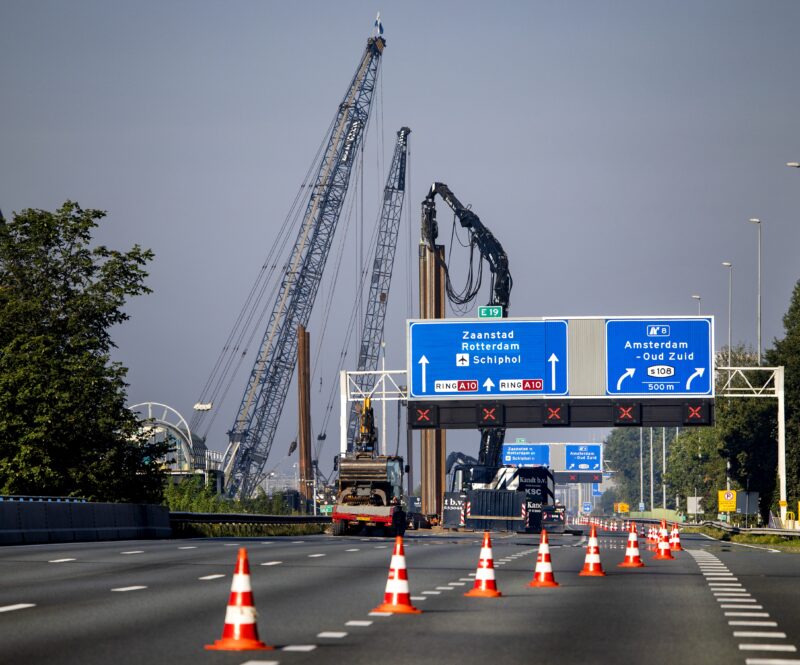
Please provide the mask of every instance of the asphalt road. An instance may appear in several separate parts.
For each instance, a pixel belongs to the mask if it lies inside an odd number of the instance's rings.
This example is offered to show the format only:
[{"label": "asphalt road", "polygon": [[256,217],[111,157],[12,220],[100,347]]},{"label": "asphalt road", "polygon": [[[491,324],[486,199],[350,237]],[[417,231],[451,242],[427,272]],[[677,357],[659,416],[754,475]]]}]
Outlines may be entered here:
[{"label": "asphalt road", "polygon": [[[673,561],[652,561],[652,554],[643,550],[644,569],[620,569],[627,534],[600,534],[600,554],[606,578],[579,577],[585,554],[585,537],[551,536],[551,553],[558,589],[530,589],[540,537],[493,534],[493,549],[498,587],[504,596],[496,599],[466,598],[478,561],[481,534],[411,533],[404,539],[410,588],[421,615],[370,616],[370,610],[382,602],[393,544],[392,539],[315,536],[292,538],[132,541],[0,548],[0,664],[150,665],[155,663],[230,664],[258,663],[354,665],[384,663],[537,663],[572,664],[620,663],[800,665],[800,555],[721,543],[699,536],[683,536],[685,550]],[[238,547],[247,547],[261,639],[277,648],[273,651],[226,652],[203,650],[221,635]]]}]

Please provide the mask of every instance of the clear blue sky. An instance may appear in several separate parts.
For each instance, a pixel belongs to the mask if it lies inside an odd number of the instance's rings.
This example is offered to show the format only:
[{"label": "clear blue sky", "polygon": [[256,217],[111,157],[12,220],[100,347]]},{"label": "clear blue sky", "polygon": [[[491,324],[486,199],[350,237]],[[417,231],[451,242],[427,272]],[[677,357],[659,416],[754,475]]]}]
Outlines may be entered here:
[{"label": "clear blue sky", "polygon": [[[129,367],[130,403],[152,400],[170,404],[188,416],[347,85],[380,9],[387,41],[376,113],[365,153],[366,224],[372,224],[394,133],[404,124],[411,128],[410,230],[398,254],[387,339],[387,364],[398,369],[405,363],[403,329],[409,285],[408,236],[414,257],[420,202],[432,180],[446,181],[506,246],[515,283],[511,304],[512,316],[695,314],[698,293],[703,313],[717,316],[717,346],[727,337],[727,260],[734,263],[733,341],[756,344],[756,230],[746,219],[763,218],[763,338],[766,344],[782,333],[781,319],[800,273],[800,171],[783,165],[800,159],[800,87],[798,83],[800,2],[687,1],[463,2],[209,2],[205,1],[139,2],[7,0],[0,5],[0,206],[5,214],[28,207],[52,209],[68,198],[109,211],[98,240],[122,249],[137,242],[156,251],[149,284],[155,292],[130,303],[131,321],[115,331],[119,359]],[[356,271],[349,252],[334,294],[333,318],[342,326],[351,309]],[[291,467],[285,452],[296,428],[292,393],[269,466]],[[208,445],[221,450],[246,379],[237,379]],[[330,367],[320,362],[325,389],[313,391],[315,429],[327,400]],[[325,355],[337,356],[341,345],[333,321],[325,337]],[[477,436],[452,435],[452,446],[475,454]],[[320,463],[325,468],[338,445],[334,420]],[[591,438],[597,434],[573,431],[570,438]],[[354,223],[344,243],[355,247]]]}]

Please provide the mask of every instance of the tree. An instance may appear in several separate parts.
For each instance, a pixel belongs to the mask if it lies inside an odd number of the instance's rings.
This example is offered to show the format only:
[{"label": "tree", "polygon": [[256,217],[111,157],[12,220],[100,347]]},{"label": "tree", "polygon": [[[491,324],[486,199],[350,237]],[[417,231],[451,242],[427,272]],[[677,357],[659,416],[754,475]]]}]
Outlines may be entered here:
[{"label": "tree", "polygon": [[774,340],[774,347],[766,352],[767,363],[774,366],[783,365],[785,369],[786,445],[787,497],[791,507],[800,499],[800,280],[794,287],[788,310],[783,319],[785,334],[783,340]]},{"label": "tree", "polygon": [[68,201],[56,212],[28,208],[7,221],[0,218],[0,492],[10,494],[63,495],[110,501],[160,501],[163,489],[162,459],[169,449],[166,444],[149,444],[139,440],[137,419],[126,407],[126,368],[110,359],[111,327],[129,318],[122,308],[129,297],[150,292],[144,284],[146,264],[154,255],[136,245],[125,254],[102,246],[90,247],[92,232],[106,213],[96,210],[84,210],[76,203]]}]

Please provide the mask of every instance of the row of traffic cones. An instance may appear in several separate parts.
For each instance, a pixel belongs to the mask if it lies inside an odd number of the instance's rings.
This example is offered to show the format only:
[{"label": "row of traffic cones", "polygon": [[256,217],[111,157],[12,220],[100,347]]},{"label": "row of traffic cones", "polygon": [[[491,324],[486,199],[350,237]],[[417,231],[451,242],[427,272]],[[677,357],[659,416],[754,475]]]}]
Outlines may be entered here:
[{"label": "row of traffic cones", "polygon": [[[270,650],[274,648],[261,641],[258,634],[256,619],[257,615],[250,580],[249,564],[246,549],[240,547],[233,578],[222,637],[204,648],[211,650]],[[411,601],[402,536],[397,536],[391,560],[383,602],[372,611],[381,612],[419,614],[423,612],[412,605]],[[486,531],[484,536],[473,588],[464,596],[490,598],[502,596],[496,583],[490,534]],[[528,583],[528,587],[559,587],[554,577],[547,532],[543,529],[533,579]],[[592,523],[583,570],[579,574],[583,576],[605,576],[600,560],[596,527]],[[673,559],[670,550],[681,550],[679,533],[676,526],[667,540],[666,522],[662,521],[655,560]],[[631,522],[625,558],[619,567],[631,568],[644,566],[640,556],[636,526]]]}]

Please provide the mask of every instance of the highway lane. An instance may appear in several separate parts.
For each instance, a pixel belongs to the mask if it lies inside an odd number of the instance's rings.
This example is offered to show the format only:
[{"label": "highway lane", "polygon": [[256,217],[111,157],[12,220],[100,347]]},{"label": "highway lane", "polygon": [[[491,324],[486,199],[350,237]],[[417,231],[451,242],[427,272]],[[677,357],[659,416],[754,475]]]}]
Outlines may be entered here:
[{"label": "highway lane", "polygon": [[[0,610],[26,604],[35,606],[0,611],[0,663],[212,663],[375,663],[485,663],[501,658],[511,662],[594,663],[631,662],[634,658],[656,663],[800,663],[798,624],[799,556],[724,544],[698,536],[683,538],[687,551],[672,562],[651,561],[651,553],[642,552],[647,568],[627,571],[615,567],[624,557],[625,534],[601,535],[601,557],[607,578],[578,577],[585,553],[585,537],[553,536],[550,543],[558,589],[528,589],[535,565],[539,536],[495,534],[492,539],[500,599],[463,598],[478,561],[480,534],[408,533],[405,542],[413,602],[425,613],[415,616],[368,616],[382,600],[392,545],[391,539],[312,537],[227,540],[136,541],[13,547],[0,549]],[[248,547],[261,638],[279,648],[271,652],[206,652],[202,646],[220,637],[236,554],[240,544]],[[732,625],[728,622],[764,623],[773,625]]]}]

